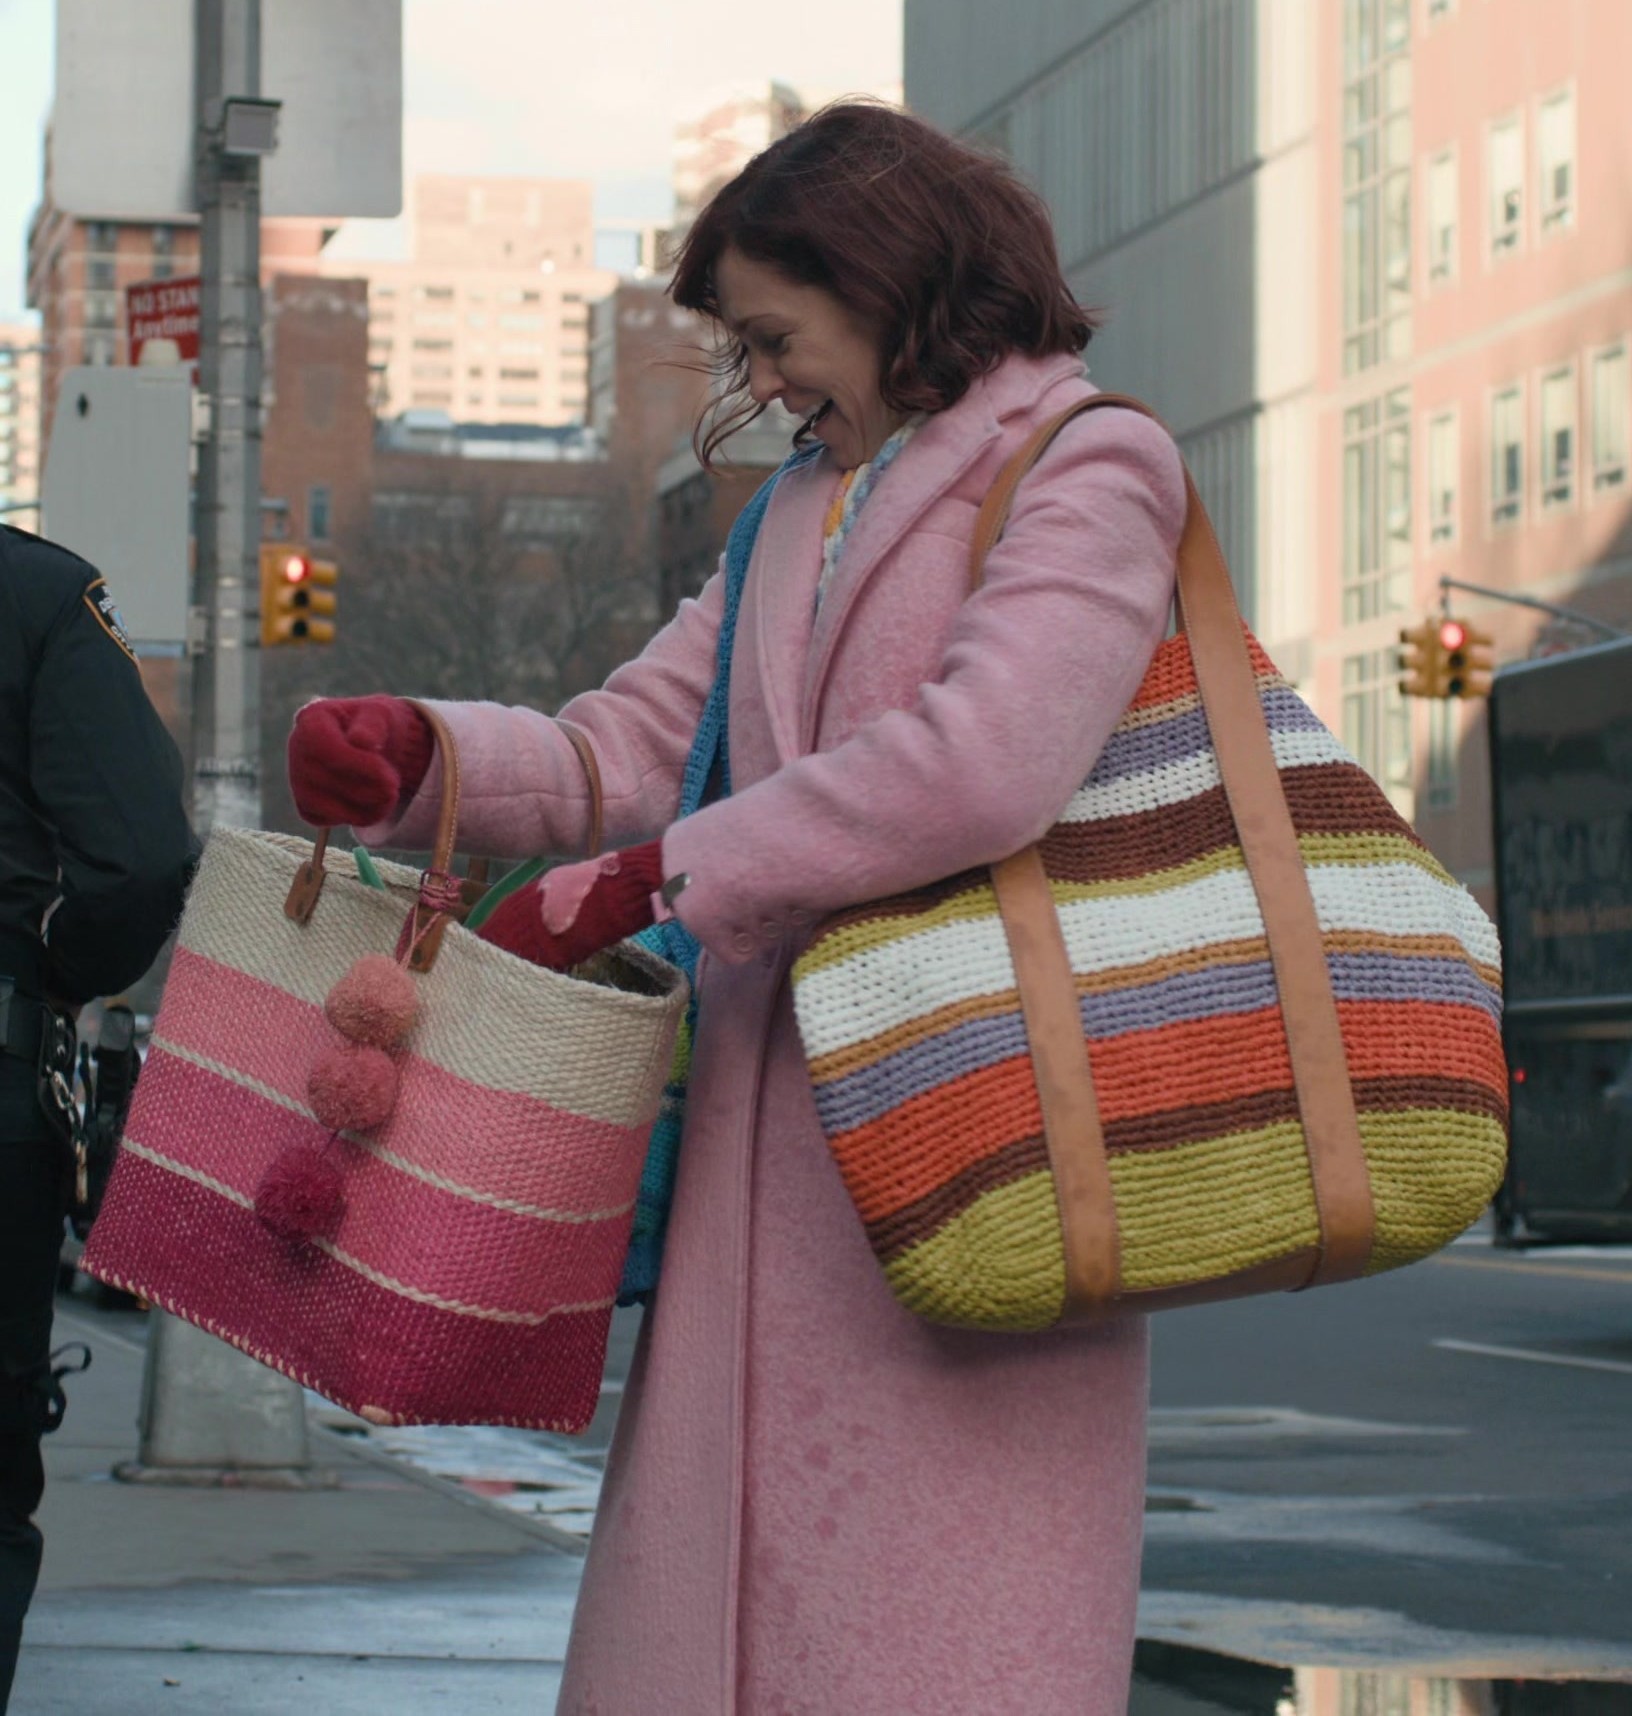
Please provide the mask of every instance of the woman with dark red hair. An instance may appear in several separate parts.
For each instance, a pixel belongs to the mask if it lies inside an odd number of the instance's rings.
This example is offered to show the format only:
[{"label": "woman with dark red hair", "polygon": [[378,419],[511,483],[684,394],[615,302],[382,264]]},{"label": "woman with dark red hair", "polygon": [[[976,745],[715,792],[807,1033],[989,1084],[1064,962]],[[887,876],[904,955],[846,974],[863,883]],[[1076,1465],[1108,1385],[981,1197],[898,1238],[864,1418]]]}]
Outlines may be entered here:
[{"label": "woman with dark red hair", "polygon": [[[970,532],[994,476],[1035,429],[1091,390],[1080,357],[1092,324],[1064,283],[1043,205],[1004,165],[895,110],[851,102],[825,110],[759,156],[702,211],[680,254],[671,292],[717,327],[726,401],[702,450],[776,401],[803,425],[765,508],[730,633],[724,568],[629,665],[561,711],[594,745],[617,865],[566,866],[508,900],[481,932],[527,959],[563,969],[670,909],[700,946],[696,1043],[663,1272],[626,1388],[558,1706],[571,1716],[1111,1716],[1126,1709],[1141,1542],[1147,1346],[1136,1317],[1090,1330],[1004,1337],[934,1328],[893,1300],[823,1141],[790,1001],[790,962],[822,915],[1004,858],[1048,829],[1090,768],[1164,635],[1186,502],[1181,465],[1170,439],[1146,417],[1105,409],[1071,424],[1023,482],[978,594],[967,595]],[[426,844],[441,790],[422,718],[405,702],[380,698],[314,704],[299,715],[289,746],[297,806],[312,823],[357,823],[363,840]],[[464,824],[473,848],[517,856],[584,850],[587,794],[576,752],[548,716],[489,705],[443,705],[462,757]],[[677,820],[683,774],[723,654],[729,662],[729,791]]]}]

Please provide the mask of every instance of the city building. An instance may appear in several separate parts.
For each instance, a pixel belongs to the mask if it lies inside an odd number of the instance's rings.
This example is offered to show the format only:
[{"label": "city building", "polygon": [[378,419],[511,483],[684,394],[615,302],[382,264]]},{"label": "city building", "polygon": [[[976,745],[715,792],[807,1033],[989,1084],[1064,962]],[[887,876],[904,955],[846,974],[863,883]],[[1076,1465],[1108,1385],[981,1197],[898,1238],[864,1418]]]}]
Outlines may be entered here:
[{"label": "city building", "polygon": [[[1479,703],[1412,705],[1399,696],[1397,632],[1437,608],[1441,576],[1575,606],[1632,626],[1627,440],[1632,283],[1624,270],[1632,135],[1621,121],[1618,69],[1632,52],[1632,13],[1617,0],[1565,0],[1544,10],[1518,0],[1088,0],[1068,9],[1029,0],[998,10],[967,0],[905,0],[905,93],[914,111],[1008,155],[1050,202],[1066,272],[1080,299],[1107,312],[1088,356],[1096,383],[1144,397],[1172,427],[1220,533],[1246,614],[1275,658],[1464,882],[1482,892],[1490,885],[1488,776]],[[1537,645],[1537,614],[1483,596],[1456,593],[1456,610],[1496,636],[1498,660],[1521,659]]]},{"label": "city building", "polygon": [[550,425],[584,422],[588,408],[589,306],[618,284],[615,272],[595,267],[592,189],[590,182],[425,175],[414,183],[412,256],[406,260],[324,259],[323,272],[365,278],[369,285],[369,355],[375,409],[384,417],[412,409],[441,410],[458,421]]},{"label": "city building", "polygon": [[[1376,720],[1377,682],[1391,680],[1398,628],[1435,609],[1441,577],[1563,605],[1632,630],[1632,278],[1626,267],[1632,235],[1632,133],[1625,124],[1622,66],[1632,60],[1632,12],[1618,0],[1566,0],[1541,10],[1516,0],[1391,0],[1376,10],[1347,5],[1322,43],[1322,180],[1334,190],[1321,216],[1321,503],[1327,564],[1340,567],[1321,592],[1322,698],[1363,734]],[[1413,779],[1418,829],[1463,881],[1482,891],[1491,883],[1489,766],[1483,703],[1415,700],[1412,709],[1387,715],[1385,765]],[[1487,595],[1451,590],[1452,609],[1494,637],[1498,663],[1593,640],[1591,635]]]},{"label": "city building", "polygon": [[707,201],[753,157],[789,131],[808,111],[800,93],[786,83],[735,84],[712,93],[701,109],[676,124],[673,149],[674,219],[671,242],[683,236]]},{"label": "city building", "polygon": [[375,424],[368,394],[368,286],[365,280],[282,274],[271,282],[264,299],[265,344],[261,486],[264,537],[301,543],[331,555],[354,540],[369,518]]},{"label": "city building", "polygon": [[0,520],[31,530],[38,529],[38,512],[26,509],[39,498],[41,473],[39,399],[41,367],[41,335],[32,321],[0,322]]},{"label": "city building", "polygon": [[710,474],[701,466],[688,436],[658,469],[655,483],[657,499],[656,544],[659,573],[658,610],[666,618],[684,598],[695,596],[718,568],[732,525],[761,482],[787,458],[799,421],[776,405],[737,433],[718,451],[719,474]]},{"label": "city building", "polygon": [[[31,219],[27,240],[27,304],[41,315],[40,439],[47,449],[61,371],[77,366],[128,362],[124,289],[135,284],[198,274],[200,233],[197,215],[168,216],[147,221],[103,218],[97,210],[69,211],[58,206],[53,197],[50,167],[50,139],[47,133],[41,201]],[[261,228],[261,275],[263,286],[280,273],[314,273],[329,229],[311,220],[266,220]]]}]

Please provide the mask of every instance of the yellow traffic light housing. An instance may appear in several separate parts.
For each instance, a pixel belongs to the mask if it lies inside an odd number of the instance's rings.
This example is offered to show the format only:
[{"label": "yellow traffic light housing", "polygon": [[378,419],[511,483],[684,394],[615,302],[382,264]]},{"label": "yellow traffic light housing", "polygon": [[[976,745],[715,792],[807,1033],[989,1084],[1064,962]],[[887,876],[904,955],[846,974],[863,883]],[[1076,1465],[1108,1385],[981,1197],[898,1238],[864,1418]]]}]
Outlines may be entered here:
[{"label": "yellow traffic light housing", "polygon": [[1440,623],[1439,631],[1445,664],[1445,695],[1456,698],[1477,698],[1489,695],[1493,662],[1493,639],[1465,622],[1448,617]]},{"label": "yellow traffic light housing", "polygon": [[1402,628],[1399,633],[1402,673],[1398,688],[1403,696],[1441,699],[1447,696],[1445,655],[1439,622],[1427,621],[1414,628]]},{"label": "yellow traffic light housing", "polygon": [[330,643],[336,630],[332,619],[338,603],[334,592],[339,568],[332,562],[315,561],[305,548],[283,543],[264,543],[260,553],[260,640],[263,647],[309,642]]}]

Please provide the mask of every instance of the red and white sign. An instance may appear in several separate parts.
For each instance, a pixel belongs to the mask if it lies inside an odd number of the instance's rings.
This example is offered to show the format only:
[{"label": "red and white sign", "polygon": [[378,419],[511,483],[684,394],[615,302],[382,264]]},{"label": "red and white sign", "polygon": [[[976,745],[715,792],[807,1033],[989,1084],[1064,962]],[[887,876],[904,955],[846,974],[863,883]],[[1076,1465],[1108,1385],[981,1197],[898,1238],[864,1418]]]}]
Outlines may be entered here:
[{"label": "red and white sign", "polygon": [[200,336],[200,278],[195,276],[133,284],[126,289],[129,361],[134,365],[157,362],[190,364],[196,375]]}]

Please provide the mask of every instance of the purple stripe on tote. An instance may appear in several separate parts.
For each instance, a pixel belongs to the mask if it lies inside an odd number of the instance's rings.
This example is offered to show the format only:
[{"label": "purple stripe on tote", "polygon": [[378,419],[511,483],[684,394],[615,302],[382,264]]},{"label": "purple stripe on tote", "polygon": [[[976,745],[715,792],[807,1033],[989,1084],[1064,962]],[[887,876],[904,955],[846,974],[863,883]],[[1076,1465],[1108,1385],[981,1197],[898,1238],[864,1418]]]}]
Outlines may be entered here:
[{"label": "purple stripe on tote", "polygon": [[[1018,1011],[993,1018],[970,1021],[815,1089],[819,1116],[828,1134],[848,1131],[877,1119],[892,1108],[961,1076],[1027,1052],[1023,1026]],[[1174,975],[1149,984],[1083,996],[1078,1004],[1085,1034],[1095,1039],[1114,1037],[1175,1022],[1254,1012],[1274,1006],[1276,995],[1271,964],[1263,961]],[[1474,1007],[1500,1022],[1500,1000],[1469,965],[1453,959],[1363,953],[1333,955],[1329,960],[1335,997],[1341,1001],[1416,1001]]]},{"label": "purple stripe on tote", "polygon": [[[1200,708],[1125,732],[1112,732],[1089,778],[1090,784],[1103,785],[1125,776],[1143,773],[1197,755],[1210,745],[1204,712]],[[1273,687],[1260,697],[1271,732],[1319,731],[1322,725],[1317,717],[1292,691]]]}]

